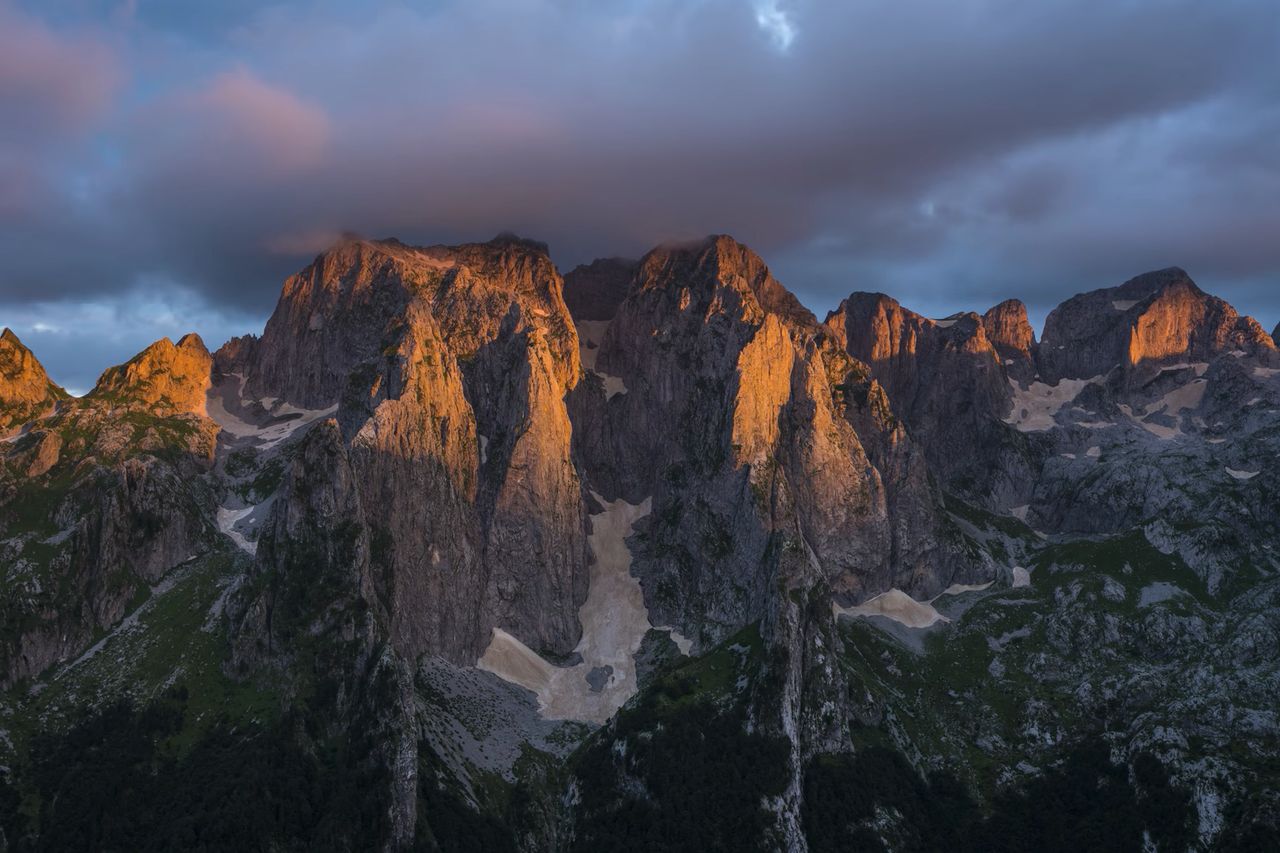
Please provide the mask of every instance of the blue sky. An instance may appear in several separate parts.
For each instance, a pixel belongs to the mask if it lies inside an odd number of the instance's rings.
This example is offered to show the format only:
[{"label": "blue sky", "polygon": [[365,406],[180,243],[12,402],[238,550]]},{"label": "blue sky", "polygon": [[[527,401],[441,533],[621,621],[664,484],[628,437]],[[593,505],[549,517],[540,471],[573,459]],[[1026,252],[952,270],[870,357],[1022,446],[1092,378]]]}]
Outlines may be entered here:
[{"label": "blue sky", "polygon": [[600,255],[638,255],[660,241],[725,231],[750,244],[819,316],[853,290],[882,290],[935,317],[1022,297],[1037,322],[1057,301],[1152,269],[1175,264],[1271,329],[1280,318],[1280,3],[1147,0],[849,2],[844,0],[470,0],[466,2],[13,2],[0,0],[0,324],[14,327],[60,382],[84,391],[100,371],[158,338],[197,330],[213,348],[232,334],[260,330],[284,279],[344,231],[429,243],[481,240],[507,229],[548,242],[562,270]]}]

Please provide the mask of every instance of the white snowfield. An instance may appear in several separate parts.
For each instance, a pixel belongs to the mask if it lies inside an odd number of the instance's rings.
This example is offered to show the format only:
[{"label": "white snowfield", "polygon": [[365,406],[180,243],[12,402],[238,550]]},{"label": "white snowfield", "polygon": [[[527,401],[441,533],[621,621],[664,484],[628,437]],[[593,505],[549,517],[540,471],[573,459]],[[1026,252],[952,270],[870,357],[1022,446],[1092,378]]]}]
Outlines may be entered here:
[{"label": "white snowfield", "polygon": [[1136,305],[1138,301],[1136,300],[1119,300],[1112,303],[1113,308],[1118,311],[1127,311]]},{"label": "white snowfield", "polygon": [[1055,425],[1054,417],[1064,406],[1072,400],[1089,384],[1100,384],[1103,380],[1102,375],[1086,379],[1063,379],[1051,386],[1039,381],[1032,382],[1025,390],[1014,378],[1009,380],[1013,395],[1012,411],[1005,421],[1021,431],[1032,432],[1052,429]]},{"label": "white snowfield", "polygon": [[1261,471],[1245,471],[1226,467],[1225,470],[1230,476],[1238,480],[1248,480],[1258,475]]},{"label": "white snowfield", "polygon": [[597,354],[609,321],[581,321],[576,324],[579,340],[580,360],[584,368],[603,379],[607,399],[617,394],[626,393],[627,389],[621,378],[603,373],[596,369]]},{"label": "white snowfield", "polygon": [[[210,389],[207,399],[207,414],[225,431],[238,438],[252,438],[260,449],[269,449],[279,444],[307,425],[336,414],[338,407],[337,403],[325,409],[311,410],[297,407],[268,398],[260,402],[268,408],[271,419],[289,418],[283,421],[260,426],[250,423],[227,409],[223,398],[216,389]],[[239,387],[236,393],[237,401],[243,401],[245,377],[239,374],[231,374],[239,380]]]},{"label": "white snowfield", "polygon": [[900,589],[894,588],[853,607],[843,607],[833,602],[833,611],[837,619],[841,616],[860,617],[881,616],[911,628],[928,628],[940,622],[947,623],[949,619],[936,610],[933,603],[945,595],[957,595],[969,592],[983,591],[990,587],[993,582],[981,584],[953,584],[933,599],[919,602]]},{"label": "white snowfield", "polygon": [[[548,662],[507,631],[495,627],[490,643],[477,666],[532,691],[537,697],[540,712],[548,719],[567,719],[601,723],[613,715],[637,690],[635,658],[645,634],[652,629],[639,581],[630,574],[631,554],[625,543],[635,522],[650,512],[650,499],[636,506],[621,500],[609,503],[595,496],[605,510],[592,516],[593,531],[588,541],[594,556],[587,599],[578,612],[583,634],[575,650],[583,660],[572,667],[559,667]],[[682,651],[691,650],[691,643],[669,628],[669,632]],[[586,677],[595,671],[603,686],[595,691]]]}]

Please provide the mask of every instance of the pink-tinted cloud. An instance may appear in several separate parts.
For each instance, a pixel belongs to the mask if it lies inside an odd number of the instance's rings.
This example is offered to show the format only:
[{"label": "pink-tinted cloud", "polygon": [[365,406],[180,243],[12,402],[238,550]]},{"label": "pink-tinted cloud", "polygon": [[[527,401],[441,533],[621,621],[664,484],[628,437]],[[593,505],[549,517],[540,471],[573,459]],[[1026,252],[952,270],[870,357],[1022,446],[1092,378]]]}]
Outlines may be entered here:
[{"label": "pink-tinted cloud", "polygon": [[287,174],[312,169],[323,161],[330,137],[330,120],[322,109],[301,99],[287,90],[267,84],[242,68],[219,75],[185,104],[179,120],[190,122],[200,134],[201,149],[226,152],[229,147],[267,171]]},{"label": "pink-tinted cloud", "polygon": [[0,143],[45,143],[48,137],[81,132],[102,116],[117,94],[125,78],[122,66],[114,51],[101,40],[84,33],[61,33],[15,9],[0,4],[0,139]]}]

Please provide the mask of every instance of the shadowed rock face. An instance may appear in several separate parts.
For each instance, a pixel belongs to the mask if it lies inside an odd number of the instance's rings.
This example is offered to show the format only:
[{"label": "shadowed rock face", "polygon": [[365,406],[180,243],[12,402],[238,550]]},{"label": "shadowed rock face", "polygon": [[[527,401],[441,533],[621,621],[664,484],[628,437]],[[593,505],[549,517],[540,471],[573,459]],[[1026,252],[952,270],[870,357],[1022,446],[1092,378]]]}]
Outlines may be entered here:
[{"label": "shadowed rock face", "polygon": [[612,318],[618,307],[625,298],[638,266],[637,261],[618,258],[596,260],[576,268],[564,275],[564,297],[569,311],[575,322],[590,321],[606,321]]},{"label": "shadowed rock face", "polygon": [[334,406],[362,508],[358,520],[373,545],[370,559],[396,648],[411,658],[426,651],[472,664],[499,625],[534,648],[568,653],[578,639],[577,609],[587,593],[585,507],[570,449],[572,432],[564,399],[580,377],[577,337],[562,296],[561,279],[542,245],[504,236],[486,244],[417,248],[394,241],[347,243],[319,257],[307,270],[289,279],[262,339],[219,354],[219,362],[245,371],[247,389],[314,410]]},{"label": "shadowed rock face", "polygon": [[1205,361],[1233,350],[1270,360],[1275,357],[1275,344],[1254,319],[1240,316],[1229,304],[1200,290],[1184,271],[1176,267],[1140,275],[1117,287],[1080,294],[1064,302],[1049,314],[1038,354],[1039,369],[1046,382],[1054,383],[1061,378],[1085,378],[1104,375],[1117,366],[1137,376],[1144,376],[1161,365],[1182,361]]},{"label": "shadowed rock face", "polygon": [[886,393],[893,409],[924,447],[931,469],[953,490],[968,496],[994,496],[1003,501],[1018,493],[1026,473],[1019,464],[1005,465],[1019,458],[1008,450],[1020,440],[1002,421],[1010,407],[1011,391],[1001,353],[986,334],[989,323],[1000,333],[1001,346],[1016,359],[1026,361],[1029,330],[1021,304],[996,306],[985,319],[969,312],[941,320],[930,320],[902,307],[896,300],[882,294],[854,293],[829,315],[824,326],[852,357],[866,363]]},{"label": "shadowed rock face", "polygon": [[12,331],[6,327],[0,335],[0,433],[33,420],[53,410],[59,400],[68,398],[66,392],[50,380],[41,364]]}]

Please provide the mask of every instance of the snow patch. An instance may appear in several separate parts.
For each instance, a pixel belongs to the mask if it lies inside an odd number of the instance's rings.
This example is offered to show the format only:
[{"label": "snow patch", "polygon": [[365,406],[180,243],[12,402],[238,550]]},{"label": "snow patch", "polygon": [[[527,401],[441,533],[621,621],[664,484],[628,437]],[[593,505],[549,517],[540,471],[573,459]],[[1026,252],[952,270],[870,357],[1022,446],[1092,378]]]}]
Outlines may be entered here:
[{"label": "snow patch", "polygon": [[1118,311],[1127,311],[1135,306],[1138,302],[1138,300],[1118,300],[1112,302],[1113,308]]},{"label": "snow patch", "polygon": [[1025,588],[1031,586],[1030,571],[1024,567],[1016,566],[1012,568],[1012,588]]},{"label": "snow patch", "polygon": [[655,626],[656,630],[667,632],[681,653],[681,654],[687,657],[692,655],[693,641],[685,637],[673,627],[667,626]]},{"label": "snow patch", "polygon": [[[635,658],[645,634],[652,629],[639,581],[630,574],[631,555],[626,543],[635,522],[650,512],[650,498],[637,506],[621,500],[610,503],[595,495],[604,510],[591,516],[593,531],[588,541],[596,559],[592,565],[588,597],[578,612],[583,634],[575,650],[582,661],[573,667],[557,667],[541,657],[517,638],[500,628],[494,628],[490,644],[478,662],[478,667],[532,691],[537,697],[540,712],[547,719],[571,719],[602,723],[614,714],[637,691]],[[599,690],[593,690],[587,675],[607,667],[611,669]],[[672,630],[672,637],[683,650],[692,646]]]},{"label": "snow patch", "polygon": [[579,340],[579,348],[580,360],[584,369],[600,377],[604,384],[607,399],[621,393],[626,393],[627,389],[621,378],[604,373],[596,369],[597,355],[609,321],[582,321],[576,324]]},{"label": "snow patch", "polygon": [[1025,390],[1013,379],[1009,379],[1013,394],[1012,414],[1003,420],[1021,431],[1028,432],[1049,430],[1055,426],[1054,416],[1089,384],[1101,384],[1103,377],[1097,376],[1087,379],[1062,379],[1055,385],[1051,386],[1039,381],[1032,382]]},{"label": "snow patch", "polygon": [[1101,455],[1101,446],[1091,446],[1086,451],[1085,455],[1090,458],[1099,458]]},{"label": "snow patch", "polygon": [[1261,471],[1245,471],[1226,467],[1225,470],[1230,476],[1238,480],[1248,480],[1258,475]]},{"label": "snow patch", "polygon": [[224,507],[219,507],[216,516],[216,522],[219,530],[232,539],[235,544],[250,555],[256,554],[256,542],[249,541],[240,532],[235,529],[235,525],[250,514],[255,507],[251,506],[240,509],[231,509]]},{"label": "snow patch", "polygon": [[[281,443],[300,429],[318,420],[334,415],[339,408],[336,403],[328,408],[313,410],[299,408],[286,403],[277,403],[275,398],[265,398],[259,402],[268,409],[272,422],[262,425],[250,423],[228,409],[226,401],[217,388],[212,388],[207,396],[206,409],[209,417],[225,431],[237,438],[256,439],[255,444],[261,449],[269,449]],[[239,374],[231,374],[238,379],[238,387],[235,393],[235,402],[243,404],[246,377]]]},{"label": "snow patch", "polygon": [[901,590],[894,588],[859,605],[846,608],[832,602],[833,612],[837,618],[841,616],[864,617],[879,616],[884,617],[910,628],[928,628],[939,622],[949,622],[949,620],[935,609],[930,602],[917,601]]},{"label": "snow patch", "polygon": [[935,601],[945,595],[955,596],[969,592],[973,592],[984,591],[992,585],[995,581],[991,581],[981,584],[952,584],[929,602]]}]

